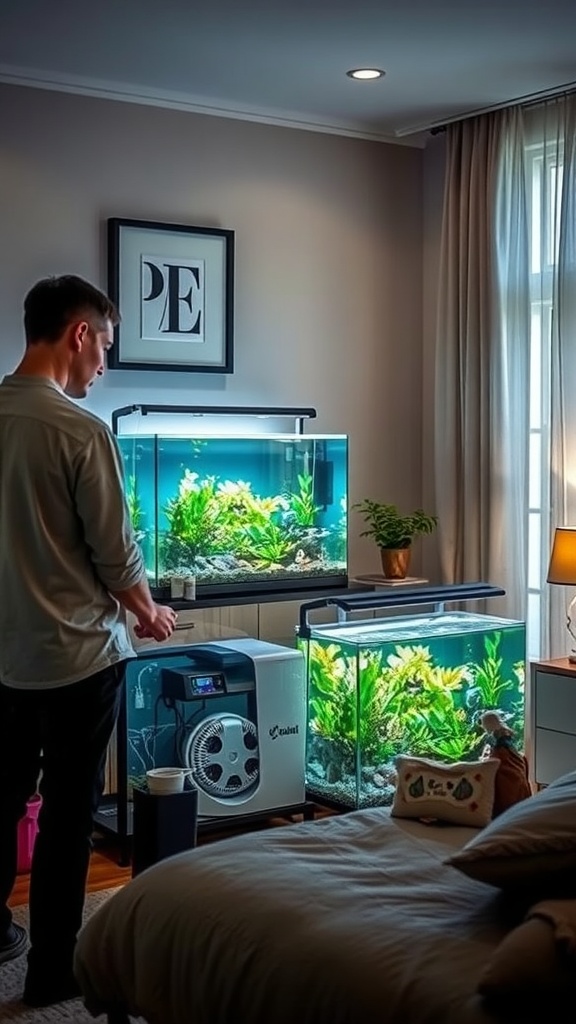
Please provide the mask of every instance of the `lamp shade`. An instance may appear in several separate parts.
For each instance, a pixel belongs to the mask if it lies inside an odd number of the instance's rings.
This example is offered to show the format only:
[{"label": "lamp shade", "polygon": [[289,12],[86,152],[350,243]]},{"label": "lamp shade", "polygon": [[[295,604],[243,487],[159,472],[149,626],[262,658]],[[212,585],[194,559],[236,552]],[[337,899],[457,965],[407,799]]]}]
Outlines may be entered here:
[{"label": "lamp shade", "polygon": [[563,527],[556,528],[547,577],[547,582],[555,584],[576,585],[576,527]]}]

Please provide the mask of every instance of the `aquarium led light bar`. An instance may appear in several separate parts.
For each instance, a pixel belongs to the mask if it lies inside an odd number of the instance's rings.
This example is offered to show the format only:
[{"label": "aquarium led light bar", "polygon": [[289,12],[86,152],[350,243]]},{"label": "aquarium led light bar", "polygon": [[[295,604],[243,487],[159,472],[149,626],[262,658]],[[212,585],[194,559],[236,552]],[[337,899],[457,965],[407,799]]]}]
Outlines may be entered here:
[{"label": "aquarium led light bar", "polygon": [[285,407],[274,408],[270,407],[212,406],[200,406],[135,404],[129,406],[125,406],[112,411],[111,418],[113,432],[117,437],[119,419],[137,412],[144,416],[151,414],[174,414],[196,416],[244,416],[262,418],[295,418],[295,432],[303,435],[304,427],[304,420],[316,418],[317,414],[315,408]]},{"label": "aquarium led light bar", "polygon": [[303,603],[300,608],[300,618],[297,635],[308,640],[310,636],[309,611],[332,605],[337,607],[343,613],[380,608],[390,608],[426,604],[434,605],[437,610],[443,610],[443,605],[447,602],[472,600],[505,595],[505,590],[500,587],[481,582],[473,583],[430,586],[419,585],[402,591],[402,593],[377,590],[355,594],[349,597],[329,596]]}]

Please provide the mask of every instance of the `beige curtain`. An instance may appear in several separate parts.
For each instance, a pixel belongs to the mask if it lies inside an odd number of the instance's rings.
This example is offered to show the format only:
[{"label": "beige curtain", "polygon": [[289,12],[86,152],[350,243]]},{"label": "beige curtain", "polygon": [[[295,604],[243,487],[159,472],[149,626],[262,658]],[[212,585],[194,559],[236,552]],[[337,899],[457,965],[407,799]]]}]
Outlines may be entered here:
[{"label": "beige curtain", "polygon": [[503,586],[507,595],[487,608],[513,618],[527,619],[534,646],[531,656],[556,657],[567,654],[566,605],[576,592],[545,583],[554,527],[576,524],[576,98],[574,94],[524,109],[517,107],[450,126],[447,135],[447,159],[440,266],[435,385],[435,488],[443,578],[448,582],[483,580]]},{"label": "beige curtain", "polygon": [[518,253],[526,253],[524,191],[514,193],[519,217],[508,219],[507,231],[498,233],[495,214],[501,182],[508,189],[510,169],[503,155],[508,131],[515,129],[509,110],[451,125],[447,131],[447,163],[441,248],[435,378],[435,493],[442,574],[446,582],[484,581],[504,587],[507,597],[489,601],[489,612],[523,619],[525,611],[526,575],[526,532],[523,514],[527,501],[526,449],[529,358],[529,311],[525,301],[517,301],[514,311],[515,335],[521,337],[521,351],[514,349],[500,300],[499,274],[507,277],[507,295],[527,295],[526,259],[508,263],[505,251],[511,247]]}]

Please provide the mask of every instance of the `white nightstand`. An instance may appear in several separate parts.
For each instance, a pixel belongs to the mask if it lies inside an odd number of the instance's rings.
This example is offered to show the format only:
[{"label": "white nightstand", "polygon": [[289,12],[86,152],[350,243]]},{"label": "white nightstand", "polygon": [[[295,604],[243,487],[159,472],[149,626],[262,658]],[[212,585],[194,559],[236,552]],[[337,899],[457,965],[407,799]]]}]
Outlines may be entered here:
[{"label": "white nightstand", "polygon": [[576,769],[576,666],[566,658],[530,663],[530,728],[533,756],[532,775],[537,785],[547,785],[555,779]]}]

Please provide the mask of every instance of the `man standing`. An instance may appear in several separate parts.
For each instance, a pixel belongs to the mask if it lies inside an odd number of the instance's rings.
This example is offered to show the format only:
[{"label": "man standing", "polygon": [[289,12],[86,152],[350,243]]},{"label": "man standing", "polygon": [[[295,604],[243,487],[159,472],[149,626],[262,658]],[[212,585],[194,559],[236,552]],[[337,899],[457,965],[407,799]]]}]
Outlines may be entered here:
[{"label": "man standing", "polygon": [[25,952],[27,932],[13,922],[7,903],[16,877],[18,823],[38,785],[43,799],[31,870],[30,891],[30,944],[23,1001],[33,1006],[47,1005],[79,994],[72,970],[75,939],[81,925],[94,815],[102,793],[106,753],[117,715],[126,662],[134,653],[126,628],[126,609],[137,617],[136,635],[162,641],[172,634],[176,617],[172,608],[156,604],[151,596],[140,551],[134,538],[124,496],[122,465],[116,442],[107,425],[69,400],[84,398],[95,379],[104,372],[105,354],[113,342],[113,327],[120,317],[108,297],[80,277],[65,276],[38,281],[24,302],[25,353],[15,372],[0,383],[0,964]]}]

